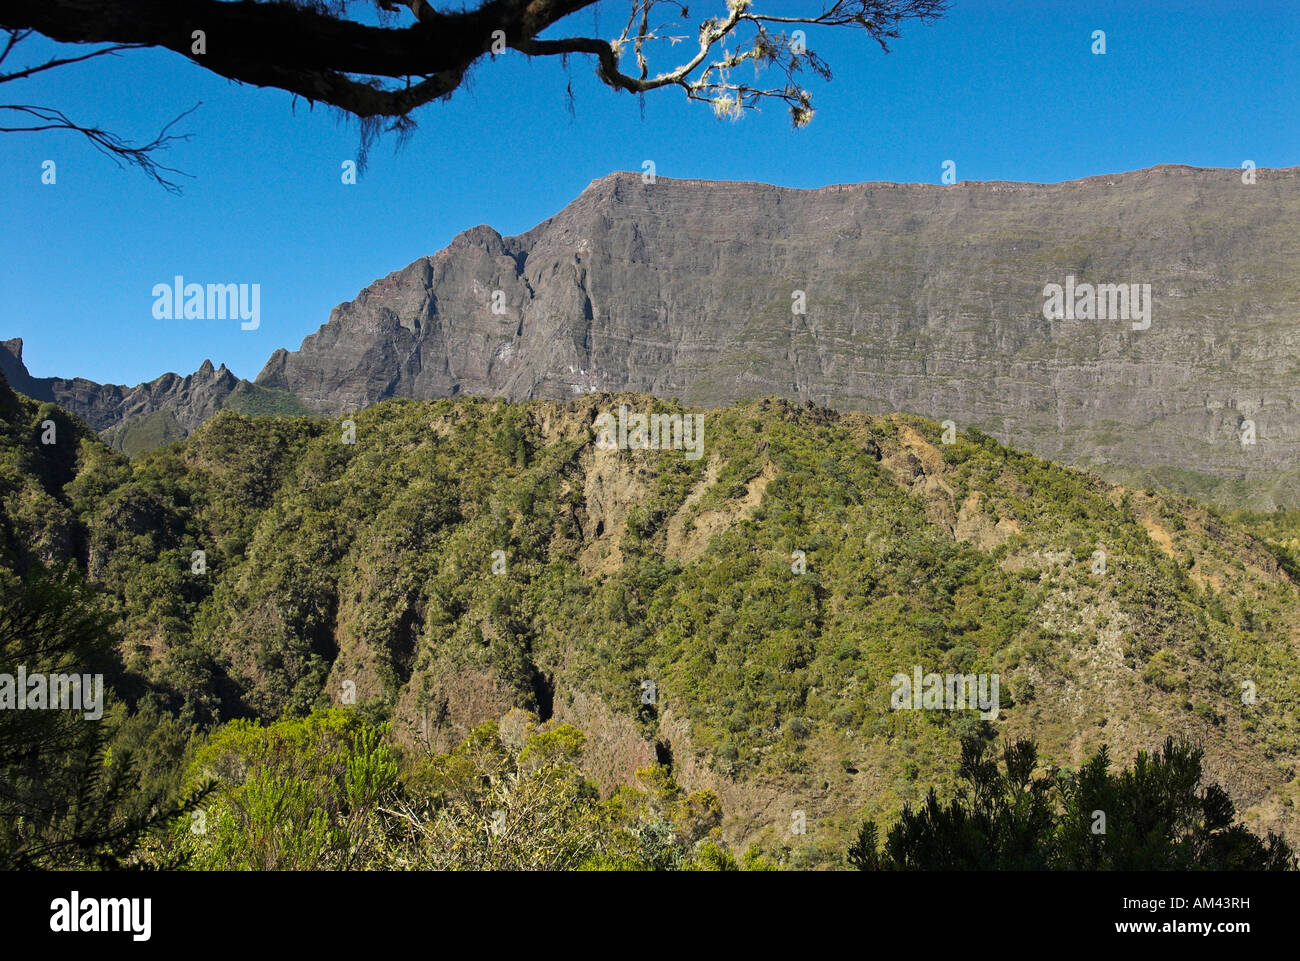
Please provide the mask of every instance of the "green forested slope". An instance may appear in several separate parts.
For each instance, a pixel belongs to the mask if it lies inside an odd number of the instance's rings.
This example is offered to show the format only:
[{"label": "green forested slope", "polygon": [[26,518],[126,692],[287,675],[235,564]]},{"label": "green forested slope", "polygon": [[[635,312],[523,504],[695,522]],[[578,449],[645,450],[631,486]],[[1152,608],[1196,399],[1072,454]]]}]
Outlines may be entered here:
[{"label": "green forested slope", "polygon": [[[953,787],[961,736],[1034,736],[1044,762],[1077,767],[1105,742],[1121,760],[1179,734],[1204,743],[1208,772],[1228,788],[1250,827],[1295,834],[1300,593],[1287,572],[1296,530],[1285,515],[1229,519],[1192,501],[1152,491],[1129,491],[1005,448],[972,430],[944,445],[939,424],[903,416],[875,418],[765,401],[705,412],[704,457],[690,461],[679,451],[599,451],[592,442],[595,414],[626,404],[634,413],[677,409],[646,397],[591,395],[567,405],[489,401],[386,402],[342,420],[217,415],[184,441],[125,460],[56,407],[0,396],[0,537],[5,591],[40,568],[70,561],[100,588],[121,663],[112,681],[118,737],[147,762],[150,784],[176,797],[232,719],[299,720],[331,706],[352,705],[367,724],[383,725],[405,780],[516,707],[585,732],[580,766],[601,798],[657,772],[722,807],[719,843],[786,865],[844,864],[844,848],[863,816],[887,822],[933,787]],[[890,677],[913,671],[998,674],[1002,709],[991,722],[970,711],[891,711]],[[41,444],[42,421],[56,422],[57,443]],[[621,848],[573,853],[574,864]]]}]

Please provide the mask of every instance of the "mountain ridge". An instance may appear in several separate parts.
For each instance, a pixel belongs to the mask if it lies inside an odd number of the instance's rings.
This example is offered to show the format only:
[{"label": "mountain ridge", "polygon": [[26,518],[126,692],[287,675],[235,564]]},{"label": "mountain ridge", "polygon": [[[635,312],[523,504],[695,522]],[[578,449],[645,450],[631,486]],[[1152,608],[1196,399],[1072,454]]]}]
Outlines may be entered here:
[{"label": "mountain ridge", "polygon": [[[708,407],[771,394],[848,410],[907,411],[978,428],[1045,457],[1096,469],[1112,480],[1174,487],[1227,503],[1264,508],[1300,502],[1300,245],[1288,225],[1300,221],[1300,167],[1254,170],[1255,184],[1244,184],[1242,170],[1164,165],[1049,184],[964,180],[952,185],[875,182],[797,188],[743,181],[680,180],[620,170],[595,179],[566,207],[525,232],[508,237],[483,224],[458,233],[446,247],[379,278],[335,310],[295,351],[277,348],[255,380],[198,389],[164,377],[132,389],[60,380],[65,403],[100,431],[142,415],[174,419],[148,439],[182,437],[239,391],[257,387],[284,392],[265,406],[340,415],[391,397],[434,399],[464,394],[559,401],[593,391],[639,391]],[[1041,313],[1044,285],[1069,278],[1088,284],[1150,282],[1155,312],[1150,330],[1134,333],[1121,321],[1045,321]],[[1254,446],[1239,443],[1249,421],[1257,431]],[[803,314],[791,310],[796,290],[807,298]]]},{"label": "mountain ridge", "polygon": [[193,374],[185,375],[169,372],[135,386],[99,383],[85,378],[33,377],[24,364],[22,338],[0,341],[0,377],[15,390],[37,401],[56,404],[77,415],[115,449],[130,454],[183,438],[218,411],[229,408],[244,412],[302,413],[306,410],[298,403],[236,376],[222,363],[218,368],[207,358]]},{"label": "mountain ridge", "polygon": [[[427,399],[461,394],[560,399],[595,390],[634,390],[710,406],[772,393],[849,410],[905,411],[977,426],[1046,457],[1102,468],[1200,472],[1217,482],[1272,487],[1264,499],[1295,500],[1299,459],[1300,249],[1288,224],[1300,218],[1295,184],[1300,168],[1255,171],[1256,184],[1244,184],[1242,171],[1162,165],[1138,171],[1050,184],[964,181],[952,186],[874,183],[803,189],[750,183],[642,178],[626,171],[598,178],[561,211],[521,234],[506,238],[484,224],[461,233],[445,248],[371,284],[292,351],[276,351],[256,382],[292,392],[319,413],[340,413],[392,395]],[[1044,321],[1043,286],[1070,278],[1089,284],[1149,282],[1156,308],[1152,329],[1135,334],[1127,323]],[[1258,443],[1248,451],[1237,440],[1247,420],[1256,424]],[[792,313],[791,298],[800,289],[807,294],[807,312]]]}]

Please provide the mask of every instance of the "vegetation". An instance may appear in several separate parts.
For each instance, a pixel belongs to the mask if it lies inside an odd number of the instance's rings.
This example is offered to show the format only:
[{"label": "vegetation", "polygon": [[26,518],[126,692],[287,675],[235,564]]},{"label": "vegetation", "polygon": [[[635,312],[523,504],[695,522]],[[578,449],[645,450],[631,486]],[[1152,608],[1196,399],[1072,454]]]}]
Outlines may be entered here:
[{"label": "vegetation", "polygon": [[404,758],[389,745],[385,730],[368,725],[354,710],[333,709],[263,727],[239,720],[219,728],[195,755],[186,774],[189,784],[214,789],[211,802],[175,824],[170,842],[193,868],[229,870],[407,869],[476,870],[738,870],[733,857],[719,844],[721,807],[708,790],[686,795],[662,766],[646,767],[605,801],[580,767],[585,736],[569,724],[537,724],[535,717],[521,711],[479,726],[452,753]]},{"label": "vegetation", "polygon": [[311,413],[310,409],[294,396],[286,391],[265,387],[247,382],[241,382],[225,401],[223,407],[248,417],[281,416],[305,416]]},{"label": "vegetation", "polygon": [[[35,699],[23,709],[8,701],[0,711],[0,868],[121,868],[133,864],[139,835],[179,815],[187,805],[176,803],[134,760],[129,734],[110,749],[109,738],[121,715],[117,710],[101,725],[86,720],[99,711],[85,703],[81,711],[41,709]],[[81,675],[104,672],[115,676],[108,640],[112,633],[87,584],[72,570],[37,571],[0,604],[0,662],[8,672],[21,665],[28,676]],[[105,704],[85,686],[81,688],[101,710]],[[192,792],[190,804],[202,798],[204,791]]]},{"label": "vegetation", "polygon": [[865,821],[847,855],[851,864],[863,870],[1296,870],[1296,859],[1290,846],[1271,831],[1264,842],[1234,821],[1235,808],[1224,789],[1213,784],[1201,789],[1203,751],[1169,737],[1160,753],[1140,752],[1131,768],[1113,772],[1105,746],[1075,773],[1040,769],[1034,742],[1024,739],[1003,745],[1001,769],[984,741],[963,741],[959,774],[965,785],[945,804],[933,790],[918,809],[906,808],[880,849],[876,824]]},{"label": "vegetation", "polygon": [[187,432],[176,419],[172,412],[167,410],[158,410],[123,421],[103,432],[102,439],[115,450],[131,457],[143,451],[154,449],[184,438]]},{"label": "vegetation", "polygon": [[[98,756],[133,765],[100,825],[116,830],[153,811],[179,809],[206,787],[212,793],[163,830],[145,831],[130,858],[203,867],[844,867],[858,812],[884,825],[955,789],[963,741],[1031,737],[1056,764],[1111,748],[1128,757],[1153,747],[1151,731],[1197,739],[1208,774],[1227,787],[1250,830],[1294,835],[1298,689],[1292,652],[1300,621],[1286,519],[1231,518],[1172,494],[1126,490],[1005,448],[975,430],[944,443],[940,426],[918,418],[845,415],[768,400],[707,412],[704,458],[668,451],[597,451],[591,426],[597,412],[626,403],[636,412],[679,409],[644,397],[587,396],[567,405],[470,400],[387,402],[353,415],[354,431],[331,419],[220,413],[185,440],[126,459],[63,411],[0,390],[0,594],[4,611],[22,610],[27,587],[56,581],[88,625],[110,689],[104,723],[63,723],[80,739],[80,772],[24,789],[57,793],[38,834],[50,840],[77,835],[59,826]],[[926,672],[999,675],[998,711],[891,710],[890,678],[919,666]],[[8,851],[34,851],[33,814],[8,808]],[[6,647],[3,669],[36,656]]]}]

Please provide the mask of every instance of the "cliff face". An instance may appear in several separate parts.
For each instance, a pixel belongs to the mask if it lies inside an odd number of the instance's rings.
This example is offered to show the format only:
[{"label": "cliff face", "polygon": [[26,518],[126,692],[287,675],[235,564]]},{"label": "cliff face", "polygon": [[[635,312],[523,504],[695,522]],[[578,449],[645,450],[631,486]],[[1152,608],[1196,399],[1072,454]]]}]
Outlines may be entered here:
[{"label": "cliff face", "polygon": [[[505,238],[483,225],[461,234],[448,248],[371,284],[293,352],[276,351],[257,383],[290,391],[319,413],[341,413],[394,395],[431,399],[464,394],[561,399],[596,390],[647,392],[706,407],[770,393],[847,410],[908,411],[981,428],[1047,457],[1078,463],[1176,467],[1228,478],[1256,478],[1300,468],[1300,168],[1258,171],[1256,184],[1242,184],[1240,171],[1165,167],[1053,185],[987,182],[947,186],[868,184],[796,190],[756,184],[665,180],[645,185],[638,174],[614,174],[594,182],[564,211],[521,236]],[[1044,287],[1074,284],[1151,284],[1150,329],[1136,330],[1128,319],[1044,319]],[[1257,443],[1244,447],[1239,438],[1246,420],[1254,421]],[[806,297],[806,313],[791,310],[798,290]]]}]

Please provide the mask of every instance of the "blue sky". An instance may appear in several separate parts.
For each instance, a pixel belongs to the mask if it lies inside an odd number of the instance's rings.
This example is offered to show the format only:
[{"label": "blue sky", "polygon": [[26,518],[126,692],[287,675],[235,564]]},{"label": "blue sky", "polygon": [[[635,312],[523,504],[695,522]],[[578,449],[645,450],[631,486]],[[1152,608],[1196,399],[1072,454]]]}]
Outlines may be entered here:
[{"label": "blue sky", "polygon": [[[528,59],[513,53],[475,67],[469,86],[416,114],[420,129],[399,151],[390,138],[373,148],[369,168],[355,187],[341,184],[341,163],[357,156],[358,126],[282,93],[231,84],[170,53],[144,50],[68,68],[13,85],[5,100],[48,105],[132,139],[148,139],[168,120],[201,100],[202,106],[177,129],[194,135],[164,159],[189,174],[182,197],[170,195],[135,170],[121,170],[73,134],[0,135],[0,285],[0,339],[21,336],[31,372],[132,384],[169,372],[190,373],[207,357],[252,380],[275,347],[294,347],[369,282],[445,246],[461,230],[486,222],[505,234],[520,233],[559,210],[595,178],[654,159],[659,176],[760,181],[800,187],[867,181],[939,182],[944,160],[954,160],[959,180],[1057,181],[1169,163],[1237,168],[1247,158],[1264,168],[1300,165],[1300,2],[1104,2],[953,0],[948,16],[930,26],[908,25],[888,56],[859,35],[837,30],[810,34],[810,45],[832,64],[833,82],[809,81],[818,112],[810,127],[794,132],[779,104],[730,123],[672,90],[637,99],[599,85],[585,60]],[[230,320],[155,320],[151,289],[178,274],[190,281],[261,284],[261,327],[249,332]],[[607,31],[625,5],[605,0],[599,16]],[[58,184],[41,184],[41,163],[57,162]],[[692,13],[711,16],[722,0],[695,0]],[[1093,30],[1106,31],[1107,54],[1091,54]],[[575,33],[590,30],[591,14],[573,17]],[[565,86],[572,78],[576,116],[566,106]]]}]

